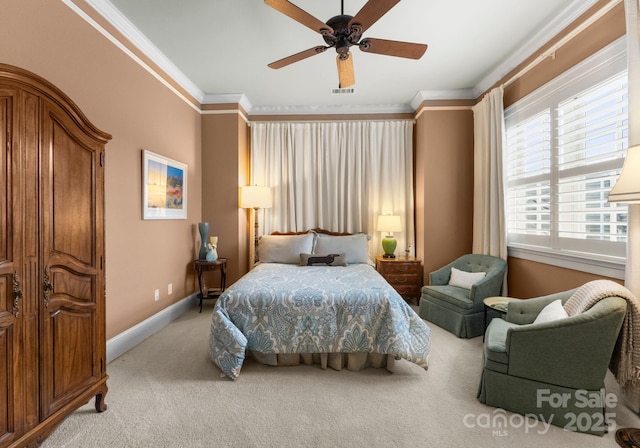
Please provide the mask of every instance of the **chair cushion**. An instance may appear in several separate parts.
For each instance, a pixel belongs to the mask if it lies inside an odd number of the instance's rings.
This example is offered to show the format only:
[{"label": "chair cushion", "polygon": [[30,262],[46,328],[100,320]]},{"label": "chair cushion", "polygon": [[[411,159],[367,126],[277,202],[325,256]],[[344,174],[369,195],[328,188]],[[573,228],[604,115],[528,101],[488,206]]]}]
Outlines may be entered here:
[{"label": "chair cushion", "polygon": [[506,349],[506,342],[508,330],[513,327],[518,327],[518,324],[511,323],[499,318],[494,318],[489,325],[485,334],[484,351],[486,359],[503,364],[508,364],[509,360],[509,356]]},{"label": "chair cushion", "polygon": [[422,297],[429,296],[458,308],[465,310],[472,310],[474,303],[469,299],[470,290],[450,285],[435,285],[431,286],[424,286],[422,289]]}]

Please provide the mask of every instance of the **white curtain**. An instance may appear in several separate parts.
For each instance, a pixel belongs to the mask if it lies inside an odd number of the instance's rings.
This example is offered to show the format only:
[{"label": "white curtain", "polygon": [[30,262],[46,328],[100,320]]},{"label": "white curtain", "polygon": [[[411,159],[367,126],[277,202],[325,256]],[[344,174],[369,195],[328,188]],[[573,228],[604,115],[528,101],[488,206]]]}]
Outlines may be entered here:
[{"label": "white curtain", "polygon": [[504,111],[503,104],[503,87],[497,87],[488,93],[478,104],[473,107],[474,119],[474,200],[472,252],[500,257],[506,260],[507,256],[506,229],[504,203],[503,172]]},{"label": "white curtain", "polygon": [[398,244],[396,253],[402,254],[410,244],[412,256],[414,251],[413,142],[413,122],[409,120],[392,121],[296,122],[252,122],[251,127],[251,184],[272,187],[273,207],[261,214],[261,234],[267,234],[273,231],[302,231],[317,227],[339,232],[364,232],[371,235],[370,255],[381,254],[381,233],[375,228],[379,214],[401,215],[402,231],[395,234]]},{"label": "white curtain", "polygon": [[[625,13],[626,19],[628,64],[629,128],[629,146],[640,144],[640,17],[639,13],[640,7],[640,0],[625,0]],[[633,292],[636,296],[640,297],[640,204],[628,205],[627,256],[625,278],[625,286]]]}]

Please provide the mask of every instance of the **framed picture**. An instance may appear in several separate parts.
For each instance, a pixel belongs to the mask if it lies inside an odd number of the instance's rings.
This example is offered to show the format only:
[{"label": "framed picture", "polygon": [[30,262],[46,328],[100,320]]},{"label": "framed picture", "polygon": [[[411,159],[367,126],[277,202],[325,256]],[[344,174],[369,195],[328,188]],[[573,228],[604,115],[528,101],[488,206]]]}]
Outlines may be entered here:
[{"label": "framed picture", "polygon": [[187,219],[187,165],[146,150],[142,150],[142,191],[143,219]]}]

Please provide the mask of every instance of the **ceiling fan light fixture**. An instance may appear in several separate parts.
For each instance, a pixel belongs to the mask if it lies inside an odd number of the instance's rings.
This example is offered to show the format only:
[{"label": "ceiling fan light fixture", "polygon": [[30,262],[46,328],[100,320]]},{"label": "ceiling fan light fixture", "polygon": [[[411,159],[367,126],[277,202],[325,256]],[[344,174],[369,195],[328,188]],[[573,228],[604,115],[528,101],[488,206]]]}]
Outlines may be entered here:
[{"label": "ceiling fan light fixture", "polygon": [[355,79],[353,63],[353,59],[350,52],[346,53],[346,58],[343,59],[340,53],[336,58],[338,72],[339,88],[342,89],[347,88],[355,84]]},{"label": "ceiling fan light fixture", "polygon": [[338,53],[338,57],[342,60],[346,60],[350,57],[350,53],[349,49],[350,45],[346,43],[343,42],[339,44],[341,46],[336,46],[336,52]]}]

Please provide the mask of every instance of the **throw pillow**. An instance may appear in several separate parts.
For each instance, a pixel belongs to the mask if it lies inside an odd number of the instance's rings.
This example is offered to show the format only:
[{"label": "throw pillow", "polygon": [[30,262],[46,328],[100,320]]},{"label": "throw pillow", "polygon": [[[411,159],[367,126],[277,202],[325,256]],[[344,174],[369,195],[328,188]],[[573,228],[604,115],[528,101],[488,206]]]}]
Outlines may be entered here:
[{"label": "throw pillow", "polygon": [[549,304],[544,307],[540,312],[536,318],[533,323],[535,324],[549,322],[557,320],[569,317],[563,306],[561,300],[555,300]]},{"label": "throw pillow", "polygon": [[346,258],[344,253],[322,254],[316,254],[300,253],[300,266],[316,266],[320,265],[325,266],[346,266]]},{"label": "throw pillow", "polygon": [[457,269],[454,267],[452,267],[450,276],[449,285],[463,288],[467,289],[471,289],[472,285],[483,279],[486,275],[486,272],[468,272]]}]

